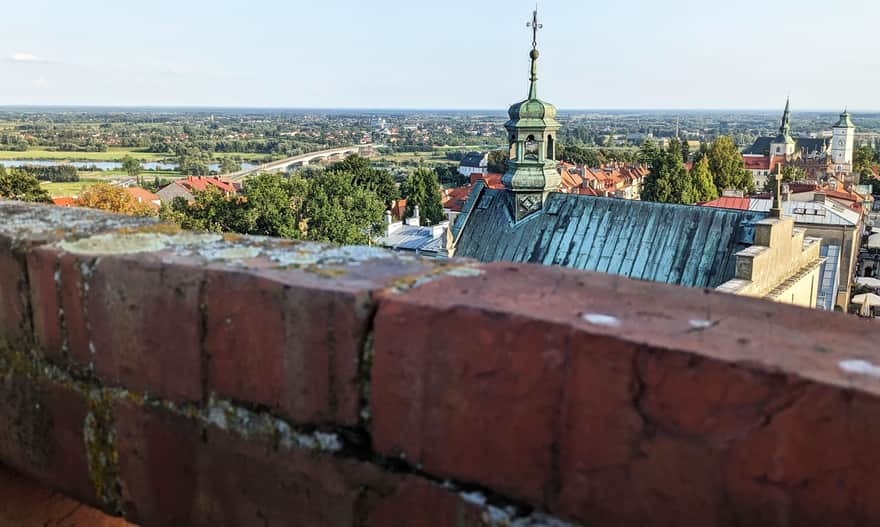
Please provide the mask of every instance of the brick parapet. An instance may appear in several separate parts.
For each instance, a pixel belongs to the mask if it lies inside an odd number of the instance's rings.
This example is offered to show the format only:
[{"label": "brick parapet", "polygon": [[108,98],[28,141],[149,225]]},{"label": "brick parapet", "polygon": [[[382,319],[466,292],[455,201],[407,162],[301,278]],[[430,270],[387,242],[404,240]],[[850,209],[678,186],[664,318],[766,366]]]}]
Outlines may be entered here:
[{"label": "brick parapet", "polygon": [[723,294],[540,266],[421,260],[368,247],[345,247],[262,238],[180,232],[166,225],[72,209],[55,209],[0,202],[0,236],[0,338],[0,461],[75,498],[145,525],[503,525],[507,524],[728,525],[866,524],[878,521],[875,451],[880,431],[873,418],[880,409],[880,354],[872,346],[877,325],[853,318]]}]

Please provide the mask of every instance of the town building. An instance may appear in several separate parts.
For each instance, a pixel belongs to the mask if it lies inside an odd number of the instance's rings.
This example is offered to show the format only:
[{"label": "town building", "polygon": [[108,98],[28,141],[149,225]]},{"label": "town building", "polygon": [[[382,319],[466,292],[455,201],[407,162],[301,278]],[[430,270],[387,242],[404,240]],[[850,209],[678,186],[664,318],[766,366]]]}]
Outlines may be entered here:
[{"label": "town building", "polygon": [[158,211],[161,206],[161,199],[158,195],[148,191],[146,189],[139,187],[125,187],[125,191],[135,199],[138,203],[146,205],[152,209]]},{"label": "town building", "polygon": [[[830,310],[846,311],[851,295],[851,284],[856,271],[858,253],[863,229],[862,214],[861,210],[843,204],[832,198],[828,198],[827,193],[815,191],[810,202],[785,198],[781,204],[784,216],[793,220],[796,228],[803,230],[808,237],[818,238],[821,242],[820,255],[827,260],[820,271],[821,282],[817,307]],[[705,207],[710,207],[761,213],[771,210],[771,200],[764,198],[734,197],[722,197],[716,200],[702,204]]]},{"label": "town building", "polygon": [[794,226],[794,220],[783,217],[777,190],[777,206],[771,211],[737,210],[636,201],[557,191],[570,172],[559,173],[555,156],[555,137],[560,126],[556,119],[556,108],[537,97],[537,60],[540,55],[533,39],[528,99],[510,106],[506,128],[509,140],[509,167],[502,179],[504,189],[490,189],[481,181],[476,182],[446,241],[449,254],[485,261],[524,262],[557,265],[691,287],[714,288],[738,294],[765,298],[805,306],[816,306],[819,290],[820,242]]},{"label": "town building", "polygon": [[778,171],[782,165],[790,165],[804,170],[809,180],[816,181],[825,181],[834,176],[848,180],[852,170],[855,129],[849,114],[845,109],[828,137],[794,137],[791,132],[791,122],[790,100],[787,99],[779,130],[776,136],[758,137],[754,143],[743,151],[743,158],[747,169],[752,173],[755,187],[760,189],[766,184],[767,176]]},{"label": "town building", "polygon": [[477,152],[469,152],[460,162],[458,172],[463,175],[469,177],[475,174],[482,174],[484,175],[488,173],[488,154]]},{"label": "town building", "polygon": [[446,238],[449,225],[447,220],[436,225],[428,226],[421,226],[419,208],[416,204],[413,208],[413,216],[400,221],[394,221],[391,211],[385,211],[385,229],[382,236],[374,240],[375,244],[384,247],[398,251],[411,253],[426,257],[446,256]]},{"label": "town building", "polygon": [[179,179],[175,180],[158,191],[156,194],[163,203],[169,203],[175,198],[180,197],[188,201],[192,201],[196,198],[194,193],[210,189],[214,189],[219,191],[228,197],[234,195],[238,192],[239,188],[237,184],[226,178],[219,176],[189,176],[183,179]]}]

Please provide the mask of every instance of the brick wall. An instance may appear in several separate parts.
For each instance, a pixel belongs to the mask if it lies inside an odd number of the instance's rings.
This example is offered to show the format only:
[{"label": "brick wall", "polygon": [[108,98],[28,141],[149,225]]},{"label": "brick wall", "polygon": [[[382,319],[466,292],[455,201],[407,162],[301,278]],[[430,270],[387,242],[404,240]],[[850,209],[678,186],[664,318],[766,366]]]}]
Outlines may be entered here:
[{"label": "brick wall", "polygon": [[167,225],[87,211],[0,203],[0,462],[76,499],[145,526],[322,525],[862,525],[880,522],[880,352],[876,351],[877,325],[854,318],[717,293],[538,266],[419,260],[369,247],[346,248],[262,238],[180,232]]}]

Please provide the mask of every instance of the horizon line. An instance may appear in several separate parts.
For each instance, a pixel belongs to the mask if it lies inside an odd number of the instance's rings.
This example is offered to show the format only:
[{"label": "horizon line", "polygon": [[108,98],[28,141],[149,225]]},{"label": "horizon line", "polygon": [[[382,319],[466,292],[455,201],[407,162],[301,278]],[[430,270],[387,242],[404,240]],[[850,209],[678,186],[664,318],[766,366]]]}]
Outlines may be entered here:
[{"label": "horizon line", "polygon": [[[468,108],[436,107],[336,107],[254,106],[198,105],[170,104],[166,105],[146,104],[141,105],[129,104],[108,105],[80,104],[0,104],[0,110],[19,109],[136,109],[144,110],[163,109],[212,110],[249,110],[272,111],[347,111],[370,112],[385,111],[460,112],[490,112],[507,113],[507,108],[484,108],[472,107]],[[558,112],[604,112],[615,111],[630,112],[641,111],[676,112],[779,112],[779,108],[751,108],[739,107],[733,108],[711,107],[678,108],[670,107],[617,107],[573,108],[559,107]],[[792,113],[796,114],[800,112],[819,113],[836,113],[844,110],[825,108],[802,108]],[[880,109],[857,109],[849,113],[880,113]]]}]

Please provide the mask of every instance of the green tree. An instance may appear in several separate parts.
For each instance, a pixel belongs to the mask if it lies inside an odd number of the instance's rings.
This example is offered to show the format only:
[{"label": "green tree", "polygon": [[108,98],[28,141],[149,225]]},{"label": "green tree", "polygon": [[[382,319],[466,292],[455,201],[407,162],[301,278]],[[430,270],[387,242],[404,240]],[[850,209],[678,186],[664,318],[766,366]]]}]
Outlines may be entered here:
[{"label": "green tree", "polygon": [[353,185],[348,174],[334,171],[325,171],[308,180],[307,192],[303,202],[304,230],[306,239],[318,241],[326,241],[344,244],[366,244],[376,234],[383,220],[384,208],[382,201],[375,193],[362,187]]},{"label": "green tree", "polygon": [[42,187],[38,179],[34,176],[26,172],[14,169],[7,170],[0,164],[0,197],[7,199],[30,202],[45,203],[52,203],[51,198],[47,191]]},{"label": "green tree", "polygon": [[135,158],[130,155],[126,155],[122,160],[122,167],[125,172],[131,177],[137,180],[138,185],[142,186],[142,182],[140,176],[142,169],[141,163]]},{"label": "green tree", "polygon": [[434,225],[446,219],[443,210],[439,182],[434,171],[424,167],[420,167],[408,174],[401,188],[402,194],[407,200],[407,215],[411,216],[415,205],[419,205],[420,213],[420,220],[422,225]]},{"label": "green tree", "polygon": [[742,156],[730,136],[719,136],[712,144],[708,151],[709,169],[712,174],[714,183],[719,192],[728,189],[739,189],[749,193],[754,192],[754,187],[750,173],[745,168]]},{"label": "green tree", "polygon": [[369,159],[354,154],[344,160],[330,165],[327,170],[333,172],[337,172],[349,175],[352,185],[374,192],[380,199],[386,207],[390,207],[392,201],[399,199],[400,193],[396,182],[389,172],[372,167]]},{"label": "green tree", "polygon": [[307,181],[299,176],[285,178],[278,174],[260,174],[246,181],[244,185],[243,194],[245,195],[244,206],[248,211],[238,218],[243,223],[239,229],[251,234],[300,239],[304,234],[302,226],[303,202],[308,186]]},{"label": "green tree", "polygon": [[500,150],[495,150],[488,153],[488,165],[487,170],[491,173],[505,173],[507,169],[507,161],[509,157],[509,151],[505,149],[498,149]]},{"label": "green tree", "polygon": [[672,139],[669,143],[663,161],[666,166],[666,174],[668,174],[671,189],[669,201],[676,203],[691,204],[695,202],[693,185],[688,173],[682,162],[683,155],[681,142],[677,139]]},{"label": "green tree", "polygon": [[854,151],[853,156],[853,172],[858,173],[863,177],[868,177],[874,172],[870,169],[873,166],[875,157],[877,154],[870,145],[863,145]]},{"label": "green tree", "polygon": [[718,198],[718,191],[714,184],[709,167],[708,160],[705,156],[694,163],[692,170],[690,172],[690,177],[694,190],[694,196],[695,202],[701,202],[710,201]]},{"label": "green tree", "polygon": [[687,140],[681,142],[681,146],[682,158],[683,162],[686,163],[690,160],[690,146]]},{"label": "green tree", "polygon": [[229,157],[223,157],[220,161],[219,166],[221,174],[228,174],[232,173],[237,172],[241,169],[241,164],[235,160]]}]

